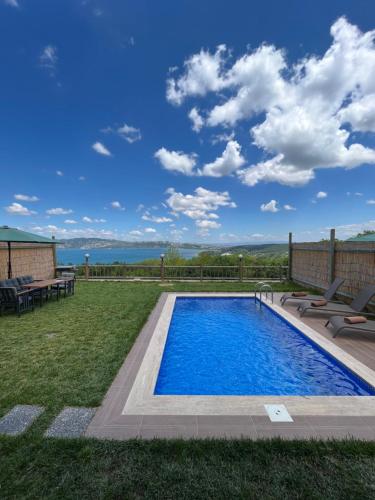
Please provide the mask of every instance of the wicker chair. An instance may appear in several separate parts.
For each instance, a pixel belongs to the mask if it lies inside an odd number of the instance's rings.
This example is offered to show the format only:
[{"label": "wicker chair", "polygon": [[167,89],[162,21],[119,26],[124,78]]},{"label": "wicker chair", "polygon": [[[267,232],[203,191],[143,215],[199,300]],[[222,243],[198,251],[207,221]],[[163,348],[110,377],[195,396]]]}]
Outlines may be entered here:
[{"label": "wicker chair", "polygon": [[30,291],[26,290],[22,291],[17,291],[16,287],[9,286],[1,287],[0,285],[0,315],[2,315],[3,311],[8,308],[13,309],[19,317],[23,311],[34,310],[34,304],[33,295]]}]

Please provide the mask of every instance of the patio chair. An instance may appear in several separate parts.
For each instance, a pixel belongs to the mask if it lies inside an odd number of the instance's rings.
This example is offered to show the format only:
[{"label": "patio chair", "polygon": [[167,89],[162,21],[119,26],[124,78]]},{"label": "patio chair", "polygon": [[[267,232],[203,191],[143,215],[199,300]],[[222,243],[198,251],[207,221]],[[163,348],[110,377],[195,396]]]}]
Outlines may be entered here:
[{"label": "patio chair", "polygon": [[324,299],[328,301],[332,301],[339,287],[343,284],[345,280],[341,278],[336,278],[332,283],[329,288],[325,291],[323,295],[315,295],[311,294],[299,297],[295,297],[290,293],[285,294],[281,297],[280,301],[283,306],[288,300],[302,301],[305,300],[311,300],[309,301],[318,300],[322,300]]},{"label": "patio chair", "polygon": [[368,285],[362,289],[351,303],[350,305],[338,303],[331,301],[329,301],[326,305],[317,307],[312,306],[311,303],[306,303],[301,302],[297,308],[300,313],[300,316],[303,316],[308,310],[309,312],[313,311],[322,314],[320,313],[335,315],[355,315],[360,312],[362,312],[375,294],[375,285]]},{"label": "patio chair", "polygon": [[34,310],[34,305],[33,294],[27,290],[21,291],[17,291],[16,287],[0,287],[0,315],[2,315],[3,311],[8,308],[12,309],[20,316],[22,312],[26,312],[28,310]]},{"label": "patio chair", "polygon": [[351,324],[345,321],[345,316],[331,316],[325,325],[326,327],[331,324],[333,331],[333,339],[340,333],[344,330],[353,333],[370,333],[375,334],[375,320],[364,322],[366,323],[361,323]]},{"label": "patio chair", "polygon": [[61,279],[68,278],[73,278],[73,280],[66,282],[57,283],[54,285],[52,285],[51,289],[57,291],[57,292],[59,296],[61,291],[64,291],[64,296],[65,298],[67,294],[74,294],[74,289],[75,273],[71,272],[62,272],[60,277]]},{"label": "patio chair", "polygon": [[34,280],[32,276],[31,275],[27,275],[25,276],[21,276],[17,278],[18,281],[21,286],[32,283]]},{"label": "patio chair", "polygon": [[18,281],[17,277],[12,279],[8,279],[0,281],[0,287],[13,287],[17,289],[17,291],[22,291],[22,287]]}]

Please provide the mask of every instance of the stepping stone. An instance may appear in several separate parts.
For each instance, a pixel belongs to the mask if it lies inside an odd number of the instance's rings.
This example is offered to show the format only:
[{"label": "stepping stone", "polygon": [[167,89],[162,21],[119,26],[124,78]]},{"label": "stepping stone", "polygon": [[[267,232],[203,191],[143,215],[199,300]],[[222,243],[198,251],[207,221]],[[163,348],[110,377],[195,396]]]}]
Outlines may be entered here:
[{"label": "stepping stone", "polygon": [[94,408],[78,408],[68,407],[61,411],[59,415],[54,420],[45,433],[45,437],[50,437],[71,438],[80,437],[85,431],[97,410]]},{"label": "stepping stone", "polygon": [[0,421],[0,434],[3,434],[15,436],[23,433],[44,410],[44,408],[39,406],[29,405],[17,405],[4,416]]}]

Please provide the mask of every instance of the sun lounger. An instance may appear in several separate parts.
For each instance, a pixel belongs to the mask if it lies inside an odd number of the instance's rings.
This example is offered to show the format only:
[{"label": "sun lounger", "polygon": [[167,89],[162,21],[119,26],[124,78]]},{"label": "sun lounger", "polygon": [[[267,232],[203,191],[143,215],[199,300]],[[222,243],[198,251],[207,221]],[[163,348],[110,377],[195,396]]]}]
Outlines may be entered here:
[{"label": "sun lounger", "polygon": [[291,293],[285,294],[281,297],[280,301],[283,306],[288,300],[292,300],[299,301],[306,300],[311,301],[316,300],[320,300],[324,299],[328,301],[332,301],[338,289],[343,283],[345,280],[341,278],[336,278],[325,292],[323,295],[314,295],[312,294],[304,296],[298,297],[294,297]]},{"label": "sun lounger", "polygon": [[325,326],[327,327],[330,323],[333,331],[333,336],[334,338],[340,333],[345,330],[345,331],[353,333],[370,333],[375,334],[375,321],[373,320],[371,321],[369,320],[363,323],[359,323],[353,324],[347,323],[344,316],[332,316],[327,322]]},{"label": "sun lounger", "polygon": [[356,298],[352,301],[350,305],[337,303],[330,300],[325,306],[317,307],[312,306],[310,302],[301,302],[297,309],[302,317],[307,312],[315,311],[319,314],[342,315],[346,316],[355,315],[363,311],[371,299],[375,294],[375,285],[368,285],[359,292]]}]

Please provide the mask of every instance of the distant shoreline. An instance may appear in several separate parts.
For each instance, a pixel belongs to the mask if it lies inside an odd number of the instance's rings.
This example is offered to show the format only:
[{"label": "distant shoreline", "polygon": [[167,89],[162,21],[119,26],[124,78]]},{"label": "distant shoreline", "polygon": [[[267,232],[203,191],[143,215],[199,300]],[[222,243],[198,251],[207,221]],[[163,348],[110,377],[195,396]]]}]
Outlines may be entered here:
[{"label": "distant shoreline", "polygon": [[[92,264],[112,264],[115,262],[134,264],[142,262],[146,260],[155,259],[160,259],[160,255],[168,252],[168,247],[112,248],[65,248],[57,247],[57,261],[59,265],[66,265],[70,264],[79,265],[84,263],[85,259],[85,254],[89,254],[89,262]],[[178,251],[181,256],[188,259],[197,255],[204,249],[199,249],[178,248]]]}]

